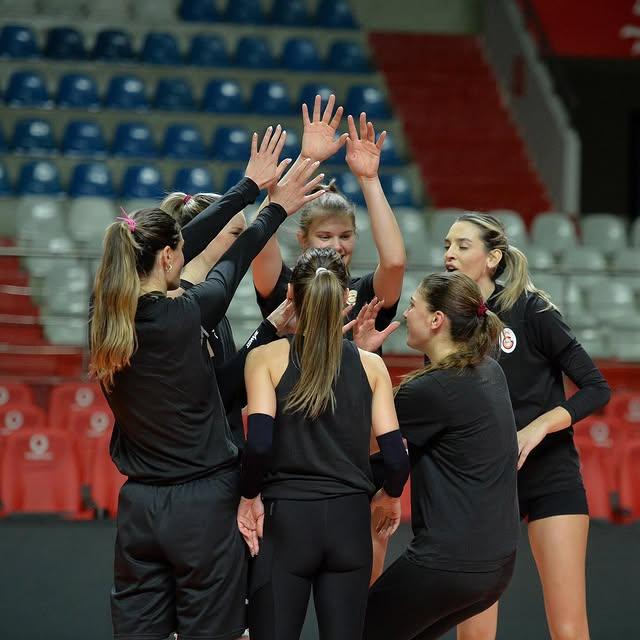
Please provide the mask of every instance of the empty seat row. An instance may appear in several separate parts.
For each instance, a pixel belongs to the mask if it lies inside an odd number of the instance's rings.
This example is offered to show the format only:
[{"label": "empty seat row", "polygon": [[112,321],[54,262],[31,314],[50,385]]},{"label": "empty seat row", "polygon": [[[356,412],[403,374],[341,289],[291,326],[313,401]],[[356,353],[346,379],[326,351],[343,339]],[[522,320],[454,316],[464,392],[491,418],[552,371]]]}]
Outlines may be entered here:
[{"label": "empty seat row", "polygon": [[199,34],[192,37],[188,50],[183,53],[175,36],[167,32],[147,32],[139,51],[135,51],[131,34],[124,30],[110,29],[99,31],[90,52],[87,48],[84,37],[80,30],[72,27],[54,27],[48,31],[45,45],[42,50],[38,47],[36,34],[30,27],[23,25],[5,25],[0,32],[0,57],[11,59],[28,59],[42,55],[54,60],[86,60],[91,59],[106,62],[137,62],[155,65],[181,65],[186,64],[202,67],[226,67],[233,66],[258,69],[272,69],[280,67],[289,71],[325,71],[352,73],[366,73],[371,70],[366,52],[357,40],[338,40],[333,42],[328,51],[327,56],[323,57],[314,41],[308,38],[291,38],[285,41],[279,55],[275,55],[269,39],[258,36],[242,36],[237,42],[234,53],[230,53],[226,38],[211,34]]},{"label": "empty seat row", "polygon": [[[154,158],[162,156],[170,158],[197,160],[214,157],[220,160],[243,160],[248,156],[249,138],[245,129],[240,127],[220,127],[216,130],[209,149],[198,126],[183,124],[170,124],[165,130],[162,142],[159,146],[150,127],[142,122],[122,122],[117,126],[109,146],[106,141],[103,130],[99,123],[90,121],[72,121],[68,123],[59,143],[55,138],[52,125],[48,120],[29,118],[16,122],[11,139],[4,143],[0,128],[0,153],[7,150],[29,154],[53,154],[59,152],[75,156],[102,156],[108,154],[121,157]],[[392,135],[388,134],[382,150],[381,161],[382,166],[397,166],[402,164]],[[300,150],[300,138],[295,131],[288,130],[286,142],[281,156],[296,158]],[[344,162],[345,148],[330,158],[328,162]]]},{"label": "empty seat row", "polygon": [[[610,214],[585,214],[577,218],[558,212],[543,212],[534,217],[529,234],[523,219],[517,212],[509,210],[497,210],[487,212],[503,221],[509,241],[516,247],[525,248],[532,242],[548,251],[561,263],[566,249],[581,245],[597,249],[604,253],[605,257],[613,255],[616,251],[629,245],[626,221],[621,216]],[[444,238],[453,222],[466,211],[460,209],[443,209],[434,211],[431,217],[431,232],[435,238]],[[585,250],[582,259],[576,252],[573,257],[580,263],[579,267],[598,269],[597,258]],[[632,225],[631,244],[640,247],[640,228],[637,221]]]},{"label": "empty seat row", "polygon": [[[89,196],[114,197],[116,193],[125,198],[160,198],[165,191],[162,175],[158,169],[151,165],[130,165],[125,171],[119,189],[115,187],[112,173],[107,164],[97,162],[93,163],[82,163],[75,166],[66,191],[73,197]],[[25,162],[21,167],[15,190],[18,195],[60,195],[65,192],[58,168],[54,163],[46,161]],[[414,206],[415,202],[410,181],[403,174],[382,174],[380,178],[391,206]],[[196,191],[211,191],[212,180],[208,171],[203,168],[185,168],[176,173],[175,184],[179,186],[189,183],[202,187]],[[343,172],[336,176],[337,183],[346,196],[358,204],[364,204],[364,199],[358,183],[351,173]],[[0,163],[0,195],[10,195],[14,192],[5,168]],[[236,183],[243,174],[243,169],[232,169],[228,172],[224,190]],[[249,153],[245,152],[241,158],[227,157],[222,159],[245,162]]]},{"label": "empty seat row", "polygon": [[[48,108],[54,105],[65,108],[94,109],[146,110],[150,108],[173,111],[189,111],[200,110],[217,113],[248,113],[283,115],[297,114],[302,103],[312,104],[317,93],[325,99],[333,92],[328,86],[319,84],[305,84],[294,102],[287,83],[265,80],[256,82],[249,96],[245,96],[240,83],[232,80],[212,79],[206,86],[201,99],[197,99],[190,82],[182,78],[169,77],[159,79],[151,97],[151,90],[140,77],[129,75],[115,75],[110,78],[104,95],[100,96],[97,83],[93,77],[82,74],[68,74],[61,77],[55,96],[50,94],[44,77],[39,73],[31,71],[16,71],[10,76],[4,95],[5,104],[14,107],[31,107]],[[384,93],[373,85],[351,85],[343,105],[347,113],[356,114],[365,111],[370,118],[387,118],[392,116]]]},{"label": "empty seat row", "polygon": [[356,25],[347,0],[323,0],[310,6],[309,0],[272,0],[266,8],[261,0],[225,0],[221,2],[213,0],[181,0],[176,14],[176,2],[159,2],[155,0],[0,0],[2,15],[32,18],[36,14],[58,18],[62,16],[91,19],[102,22],[137,23],[144,25],[150,23],[166,23],[179,18],[189,22],[228,22],[248,25],[263,25],[268,24],[301,27],[311,26],[329,29],[354,29]]}]

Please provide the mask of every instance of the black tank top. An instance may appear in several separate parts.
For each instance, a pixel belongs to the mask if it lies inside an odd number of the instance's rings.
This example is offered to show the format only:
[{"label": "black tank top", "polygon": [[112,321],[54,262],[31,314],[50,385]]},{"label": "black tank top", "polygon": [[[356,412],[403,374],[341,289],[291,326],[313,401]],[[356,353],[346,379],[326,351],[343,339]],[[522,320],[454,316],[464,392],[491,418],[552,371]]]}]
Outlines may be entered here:
[{"label": "black tank top", "polygon": [[334,413],[330,407],[317,418],[309,419],[301,412],[288,413],[283,410],[289,394],[300,376],[300,371],[290,352],[288,366],[276,388],[277,404],[274,432],[273,461],[271,469],[266,477],[262,495],[266,498],[312,500],[362,493],[372,495],[375,491],[369,462],[372,392],[356,346],[344,338],[340,373],[334,385],[336,404]]}]

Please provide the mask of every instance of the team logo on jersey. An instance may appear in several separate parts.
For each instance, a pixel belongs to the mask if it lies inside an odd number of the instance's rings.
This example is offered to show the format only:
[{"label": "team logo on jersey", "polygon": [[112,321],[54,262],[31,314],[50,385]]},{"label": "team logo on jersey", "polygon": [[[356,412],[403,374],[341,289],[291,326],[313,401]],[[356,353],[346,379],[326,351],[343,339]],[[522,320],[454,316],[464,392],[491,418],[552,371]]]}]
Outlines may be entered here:
[{"label": "team logo on jersey", "polygon": [[348,304],[350,305],[355,304],[357,297],[357,290],[353,289],[351,289],[348,294],[347,303]]},{"label": "team logo on jersey", "polygon": [[515,334],[512,329],[506,328],[501,332],[500,339],[500,346],[501,350],[505,353],[512,353],[515,349],[517,345],[517,339]]}]

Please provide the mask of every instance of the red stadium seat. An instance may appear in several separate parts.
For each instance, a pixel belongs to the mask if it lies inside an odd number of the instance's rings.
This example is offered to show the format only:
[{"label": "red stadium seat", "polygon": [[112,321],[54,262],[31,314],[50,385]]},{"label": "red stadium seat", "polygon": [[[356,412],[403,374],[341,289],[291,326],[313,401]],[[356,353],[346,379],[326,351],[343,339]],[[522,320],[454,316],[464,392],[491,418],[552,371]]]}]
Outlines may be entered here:
[{"label": "red stadium seat", "polygon": [[624,510],[625,520],[636,520],[640,519],[640,441],[636,442],[634,441],[626,447],[622,457],[620,491],[620,501],[622,509]]},{"label": "red stadium seat", "polygon": [[614,520],[616,515],[613,498],[617,487],[611,484],[603,455],[603,449],[589,440],[576,438],[576,444],[580,454],[581,469],[589,507],[589,513],[592,518]]},{"label": "red stadium seat", "polygon": [[108,436],[105,435],[97,444],[94,461],[91,479],[91,494],[94,502],[99,512],[106,513],[112,517],[116,515],[117,511],[119,492],[126,479],[118,470],[111,459],[108,446]]},{"label": "red stadium seat", "polygon": [[616,392],[613,396],[606,408],[606,415],[620,419],[628,423],[640,423],[640,392]]},{"label": "red stadium seat", "polygon": [[4,514],[21,513],[51,513],[73,516],[79,511],[80,505],[79,475],[70,433],[53,430],[21,429],[7,438],[4,454],[0,495]]},{"label": "red stadium seat", "polygon": [[106,435],[107,449],[114,421],[113,415],[110,410],[106,410],[102,407],[97,406],[89,408],[77,409],[72,411],[69,417],[68,429],[73,434],[76,452],[80,467],[80,477],[82,485],[90,485],[97,447],[102,446]]},{"label": "red stadium seat", "polygon": [[0,406],[3,406],[9,403],[16,404],[33,404],[33,397],[32,392],[29,386],[23,384],[0,381]]},{"label": "red stadium seat", "polygon": [[37,407],[29,404],[18,404],[8,403],[0,407],[0,469],[2,466],[2,461],[4,448],[8,438],[23,429],[43,429],[46,425],[45,413]]},{"label": "red stadium seat", "polygon": [[108,406],[98,385],[94,383],[64,383],[57,386],[52,389],[49,404],[49,424],[52,428],[63,429],[67,429],[69,425],[70,412],[78,408],[87,408],[98,406],[104,408]]}]

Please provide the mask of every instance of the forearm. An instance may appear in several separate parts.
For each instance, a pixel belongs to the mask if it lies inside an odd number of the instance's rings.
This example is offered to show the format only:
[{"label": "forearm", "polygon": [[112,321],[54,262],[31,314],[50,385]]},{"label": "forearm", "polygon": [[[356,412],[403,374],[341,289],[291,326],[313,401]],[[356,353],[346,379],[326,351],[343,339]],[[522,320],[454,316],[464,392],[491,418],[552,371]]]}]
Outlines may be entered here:
[{"label": "forearm", "polygon": [[211,241],[233,217],[248,205],[254,202],[259,194],[259,188],[251,179],[245,177],[240,182],[227,192],[218,200],[207,208],[197,216],[182,229],[182,233],[184,240],[184,254],[185,264],[189,262],[204,250]]}]

